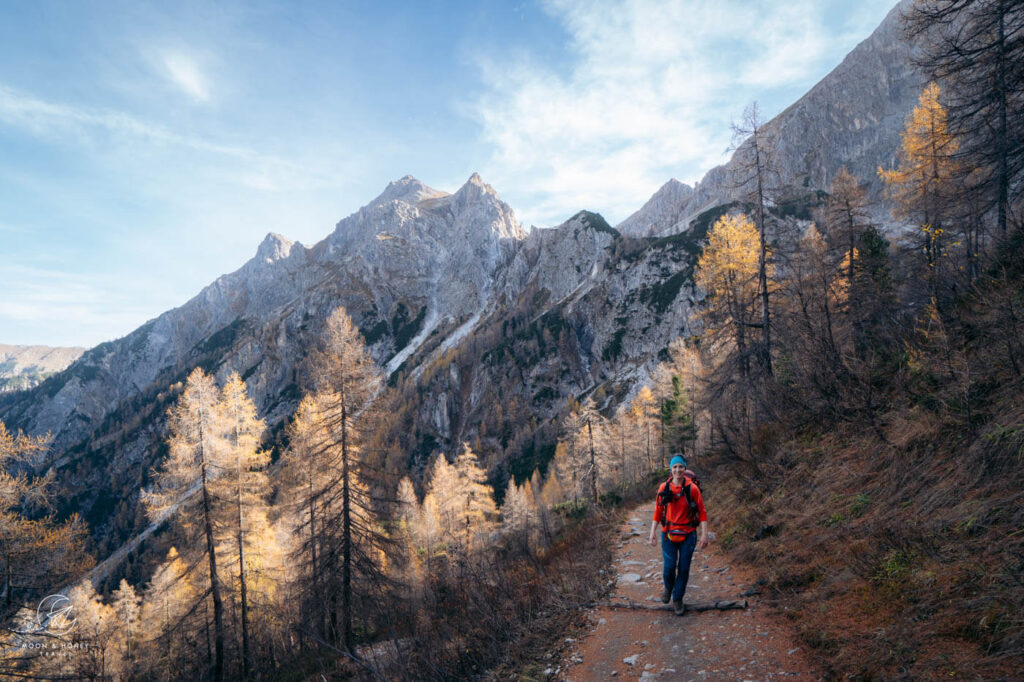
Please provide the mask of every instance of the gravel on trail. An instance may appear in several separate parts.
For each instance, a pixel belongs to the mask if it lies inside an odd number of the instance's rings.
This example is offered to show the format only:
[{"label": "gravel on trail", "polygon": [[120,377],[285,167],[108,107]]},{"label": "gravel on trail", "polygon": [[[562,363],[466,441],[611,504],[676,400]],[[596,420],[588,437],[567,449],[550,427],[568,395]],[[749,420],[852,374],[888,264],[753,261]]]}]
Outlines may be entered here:
[{"label": "gravel on trail", "polygon": [[[695,551],[684,603],[713,602],[717,600],[748,600],[747,610],[688,612],[679,617],[670,610],[627,609],[598,607],[588,610],[590,627],[586,635],[572,640],[559,665],[546,671],[549,679],[582,682],[613,679],[668,680],[823,680],[823,673],[812,663],[789,621],[760,599],[751,569],[731,564],[714,540],[707,549]],[[628,514],[620,532],[610,577],[595,575],[595,579],[609,579],[615,584],[609,601],[660,606],[662,561],[660,546],[649,546],[648,538],[654,502],[643,504]]]}]

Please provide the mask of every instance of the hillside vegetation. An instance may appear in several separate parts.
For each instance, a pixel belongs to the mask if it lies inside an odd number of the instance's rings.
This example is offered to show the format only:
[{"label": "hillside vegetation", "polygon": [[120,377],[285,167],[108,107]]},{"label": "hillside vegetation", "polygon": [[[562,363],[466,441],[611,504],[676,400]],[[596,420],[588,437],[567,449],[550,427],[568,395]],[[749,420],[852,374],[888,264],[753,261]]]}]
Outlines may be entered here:
[{"label": "hillside vegetation", "polygon": [[689,352],[699,359],[698,420],[717,492],[712,501],[724,545],[763,572],[763,582],[836,678],[874,679],[1009,678],[1024,670],[1024,354],[1024,271],[1021,192],[1024,151],[1023,11],[1018,4],[935,2],[917,3],[904,23],[921,47],[921,65],[934,76],[906,123],[896,168],[879,169],[894,220],[890,226],[873,226],[860,179],[840,171],[814,224],[789,233],[756,217],[732,216],[713,225],[696,277],[708,294],[704,334],[689,341]]}]

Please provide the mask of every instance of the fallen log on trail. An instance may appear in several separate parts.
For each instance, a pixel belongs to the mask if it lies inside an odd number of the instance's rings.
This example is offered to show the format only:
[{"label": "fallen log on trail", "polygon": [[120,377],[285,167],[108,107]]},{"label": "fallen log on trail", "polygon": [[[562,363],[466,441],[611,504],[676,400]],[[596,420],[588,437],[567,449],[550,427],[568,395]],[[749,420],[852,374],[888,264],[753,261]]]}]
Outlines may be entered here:
[{"label": "fallen log on trail", "polygon": [[[721,600],[708,603],[684,604],[685,611],[699,611],[746,609],[748,605],[747,600]],[[631,601],[625,602],[597,602],[594,606],[611,608],[630,609],[655,610],[672,611],[673,607],[669,604],[648,604]]]}]

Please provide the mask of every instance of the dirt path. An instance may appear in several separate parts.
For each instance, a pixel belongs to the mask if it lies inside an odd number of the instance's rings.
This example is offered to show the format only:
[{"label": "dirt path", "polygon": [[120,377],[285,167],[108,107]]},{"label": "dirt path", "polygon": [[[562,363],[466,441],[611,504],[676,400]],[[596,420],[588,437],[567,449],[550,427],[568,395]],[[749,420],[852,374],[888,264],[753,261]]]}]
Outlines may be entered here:
[{"label": "dirt path", "polygon": [[[671,611],[599,607],[590,611],[590,632],[578,641],[570,641],[557,679],[579,682],[616,679],[667,680],[771,680],[785,678],[816,680],[822,677],[806,656],[803,647],[784,618],[763,605],[757,595],[740,597],[752,589],[752,574],[729,564],[714,541],[708,548],[695,553],[684,603],[700,603],[747,598],[749,606],[744,610],[689,612],[679,618]],[[614,559],[616,587],[608,601],[661,606],[661,549],[647,544],[653,505],[645,504],[633,510],[622,527]]]}]

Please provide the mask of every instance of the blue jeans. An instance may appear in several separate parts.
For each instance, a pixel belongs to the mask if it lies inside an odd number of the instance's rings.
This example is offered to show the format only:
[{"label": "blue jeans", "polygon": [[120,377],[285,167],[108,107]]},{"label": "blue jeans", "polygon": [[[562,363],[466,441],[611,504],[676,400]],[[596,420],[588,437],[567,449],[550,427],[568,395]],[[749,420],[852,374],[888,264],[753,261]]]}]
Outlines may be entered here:
[{"label": "blue jeans", "polygon": [[664,563],[663,572],[664,587],[672,589],[672,599],[680,603],[685,593],[689,576],[691,561],[696,545],[696,530],[689,533],[682,542],[676,543],[669,540],[667,534],[662,531],[661,542]]}]

